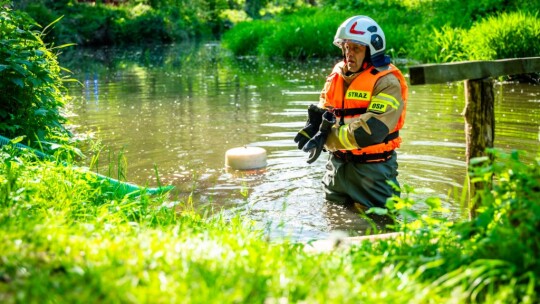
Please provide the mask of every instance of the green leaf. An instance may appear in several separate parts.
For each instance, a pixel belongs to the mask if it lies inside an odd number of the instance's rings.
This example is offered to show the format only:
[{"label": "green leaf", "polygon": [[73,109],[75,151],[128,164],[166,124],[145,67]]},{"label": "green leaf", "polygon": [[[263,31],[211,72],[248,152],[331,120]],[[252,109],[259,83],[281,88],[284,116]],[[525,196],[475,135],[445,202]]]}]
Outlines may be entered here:
[{"label": "green leaf", "polygon": [[404,217],[411,219],[411,218],[416,220],[417,219],[419,218],[418,214],[414,211],[409,209],[400,209],[398,213]]},{"label": "green leaf", "polygon": [[442,207],[442,203],[439,197],[428,197],[425,202],[431,209],[436,210]]},{"label": "green leaf", "polygon": [[65,44],[57,46],[51,48],[51,50],[64,48],[72,46],[76,46],[78,44],[74,43],[69,43]]},{"label": "green leaf", "polygon": [[34,113],[35,115],[46,116],[48,112],[48,110],[43,108],[41,108],[34,111]]},{"label": "green leaf", "polygon": [[10,140],[11,143],[14,144],[20,143],[24,138],[26,136],[20,136],[16,137]]},{"label": "green leaf", "polygon": [[56,150],[62,147],[62,145],[54,143],[50,143],[50,149],[52,150]]},{"label": "green leaf", "polygon": [[24,83],[22,79],[20,78],[13,78],[9,80],[11,81],[11,82],[18,86],[22,88],[24,87]]},{"label": "green leaf", "polygon": [[481,163],[489,161],[489,157],[485,156],[481,156],[483,157],[476,157],[471,159],[470,161],[470,165],[474,165],[481,164]]},{"label": "green leaf", "polygon": [[22,76],[26,77],[27,75],[28,74],[26,69],[17,64],[13,64],[12,63],[11,68],[14,70]]},{"label": "green leaf", "polygon": [[365,213],[369,214],[373,213],[379,215],[386,215],[388,214],[388,210],[384,208],[374,207],[372,207]]}]

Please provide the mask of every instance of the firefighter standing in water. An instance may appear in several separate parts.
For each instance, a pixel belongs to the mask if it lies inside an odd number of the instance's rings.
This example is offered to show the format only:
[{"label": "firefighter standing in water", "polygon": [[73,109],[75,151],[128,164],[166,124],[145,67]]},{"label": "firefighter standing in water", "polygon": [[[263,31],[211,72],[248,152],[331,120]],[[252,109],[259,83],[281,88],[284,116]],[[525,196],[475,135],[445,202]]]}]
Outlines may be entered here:
[{"label": "firefighter standing in water", "polygon": [[408,89],[406,81],[399,69],[390,63],[390,58],[385,55],[386,42],[383,31],[373,19],[365,16],[355,16],[348,19],[340,25],[334,38],[334,44],[342,49],[344,60],[337,63],[328,77],[321,93],[318,106],[311,105],[308,110],[308,122],[295,138],[298,148],[310,153],[308,163],[315,161],[323,148],[331,153],[322,182],[327,201],[346,204],[353,203],[360,204],[364,210],[373,207],[385,207],[386,200],[394,195],[399,195],[399,191],[387,182],[391,182],[398,186],[397,175],[398,164],[395,149],[399,147],[401,142],[399,131],[404,123]]}]

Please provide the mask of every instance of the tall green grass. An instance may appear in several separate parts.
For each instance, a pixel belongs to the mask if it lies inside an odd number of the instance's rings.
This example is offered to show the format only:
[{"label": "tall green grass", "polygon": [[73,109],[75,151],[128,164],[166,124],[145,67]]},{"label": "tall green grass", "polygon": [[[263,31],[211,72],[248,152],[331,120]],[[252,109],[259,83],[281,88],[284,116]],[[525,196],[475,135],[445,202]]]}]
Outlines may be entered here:
[{"label": "tall green grass", "polygon": [[318,58],[324,57],[330,54],[340,54],[337,48],[323,38],[329,36],[333,37],[336,27],[337,22],[341,17],[345,16],[343,13],[331,12],[330,16],[326,13],[314,10],[307,10],[300,15],[290,15],[285,17],[277,23],[272,32],[264,36],[258,48],[259,55],[270,57],[276,56],[276,57],[297,59]]},{"label": "tall green grass", "polygon": [[474,179],[487,182],[496,181],[494,190],[482,193],[480,216],[472,221],[453,223],[445,220],[439,197],[424,201],[430,208],[425,214],[415,214],[409,188],[389,205],[389,213],[400,221],[396,229],[404,234],[398,239],[359,243],[349,249],[318,253],[304,250],[309,245],[288,240],[270,240],[252,223],[239,217],[226,218],[219,212],[209,217],[195,212],[189,202],[181,202],[167,196],[122,197],[109,194],[92,177],[71,167],[37,159],[5,145],[0,152],[0,302],[5,303],[180,303],[366,303],[381,302],[404,303],[447,303],[451,302],[490,303],[535,303],[539,288],[538,246],[540,187],[540,159],[531,165],[520,162],[518,154],[495,154],[494,162],[483,162],[471,173]]},{"label": "tall green grass", "polygon": [[439,29],[433,29],[433,40],[423,48],[417,45],[417,58],[431,62],[446,62],[470,60],[491,60],[507,58],[532,57],[540,55],[540,47],[537,42],[540,38],[540,22],[537,16],[524,12],[516,12],[491,16],[476,23],[469,29],[455,28],[445,26]]},{"label": "tall green grass", "polygon": [[404,58],[427,62],[446,62],[468,60],[486,60],[508,58],[540,56],[540,51],[538,46],[540,22],[536,13],[540,7],[536,7],[536,11],[527,11],[513,2],[497,6],[498,0],[483,2],[473,2],[465,4],[461,1],[411,1],[407,2],[387,1],[379,1],[364,3],[338,1],[325,3],[324,9],[301,9],[293,13],[288,13],[268,21],[247,22],[226,32],[222,39],[224,47],[232,51],[236,55],[252,54],[273,58],[297,59],[333,57],[339,56],[340,52],[332,43],[337,27],[351,15],[367,15],[374,18],[384,30],[387,43],[387,53],[395,58]]},{"label": "tall green grass", "polygon": [[235,27],[235,33],[229,32],[224,34],[223,42],[223,46],[232,51],[237,56],[258,55],[258,47],[267,36],[272,34],[277,26],[274,21],[266,21],[258,20],[258,21],[238,23]]},{"label": "tall green grass", "polygon": [[[332,11],[323,11],[315,9],[303,9],[292,15],[285,15],[273,20],[261,20],[250,22],[244,22],[237,25],[233,31],[226,32],[222,38],[223,46],[238,56],[249,55],[295,59],[319,58],[339,55],[340,51],[332,44],[333,35],[342,18],[346,18],[345,13]],[[327,37],[332,37],[329,43]]]},{"label": "tall green grass", "polygon": [[540,21],[538,18],[538,11],[534,12],[520,12],[491,16],[473,26],[463,38],[463,43],[466,47],[470,58],[474,60],[487,59],[489,60],[494,59],[524,57],[539,56],[540,52]]}]

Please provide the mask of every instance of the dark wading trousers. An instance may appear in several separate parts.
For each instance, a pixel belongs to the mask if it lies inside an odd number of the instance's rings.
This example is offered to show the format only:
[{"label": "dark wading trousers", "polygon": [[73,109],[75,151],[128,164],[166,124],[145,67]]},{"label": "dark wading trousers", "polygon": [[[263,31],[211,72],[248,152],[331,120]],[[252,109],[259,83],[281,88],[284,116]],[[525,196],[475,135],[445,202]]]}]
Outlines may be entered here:
[{"label": "dark wading trousers", "polygon": [[326,166],[327,170],[322,181],[324,188],[326,201],[340,203],[352,203],[356,202],[368,207],[385,207],[386,200],[394,195],[400,196],[399,191],[395,191],[386,181],[390,181],[394,183],[399,187],[397,179],[398,172],[397,155],[395,150],[390,159],[384,162],[372,163],[363,163],[347,162],[331,154]]}]

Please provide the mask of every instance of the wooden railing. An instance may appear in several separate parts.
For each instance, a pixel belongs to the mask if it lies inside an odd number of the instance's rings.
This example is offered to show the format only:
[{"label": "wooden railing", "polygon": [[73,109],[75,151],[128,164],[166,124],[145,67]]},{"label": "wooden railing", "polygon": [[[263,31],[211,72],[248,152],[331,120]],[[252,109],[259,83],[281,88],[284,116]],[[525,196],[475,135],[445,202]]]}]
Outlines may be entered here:
[{"label": "wooden railing", "polygon": [[[493,88],[494,82],[493,78],[508,75],[519,75],[540,72],[540,57],[530,57],[526,58],[507,59],[488,61],[474,61],[438,64],[426,64],[409,67],[410,85],[416,85],[444,83],[465,80],[465,108],[463,113],[465,120],[466,152],[466,161],[469,168],[471,158],[485,156],[486,148],[494,147],[495,129],[494,100]],[[477,201],[475,197],[475,193],[481,185],[469,182],[469,214],[470,218],[476,217]]]}]

